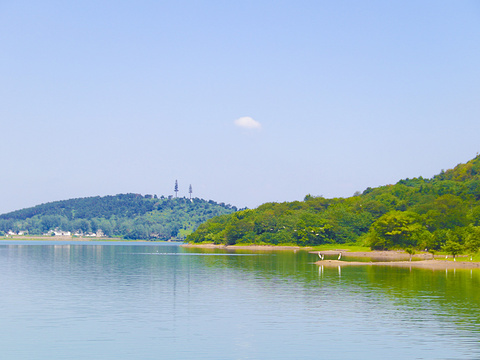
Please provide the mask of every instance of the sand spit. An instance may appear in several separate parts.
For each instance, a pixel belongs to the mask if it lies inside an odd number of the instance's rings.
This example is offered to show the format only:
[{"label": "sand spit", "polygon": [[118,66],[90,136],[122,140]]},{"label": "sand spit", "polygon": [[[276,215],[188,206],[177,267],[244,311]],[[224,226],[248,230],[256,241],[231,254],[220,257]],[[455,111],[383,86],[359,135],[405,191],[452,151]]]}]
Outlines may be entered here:
[{"label": "sand spit", "polygon": [[[380,251],[358,252],[351,252],[347,250],[339,249],[335,250],[317,251],[312,251],[311,253],[324,255],[329,256],[338,256],[340,253],[344,256],[362,258],[368,258],[374,261],[395,261],[410,260],[410,255],[405,252],[392,250],[390,251]],[[412,259],[425,260],[432,260],[433,258],[431,253],[422,252],[417,254],[413,255]]]},{"label": "sand spit", "polygon": [[[473,269],[480,268],[480,262],[437,260],[445,256],[435,256],[434,260],[432,254],[424,252],[413,255],[413,261],[409,261],[410,255],[401,251],[382,251],[360,252],[352,252],[342,249],[335,250],[315,251],[310,251],[310,253],[331,256],[338,256],[341,252],[343,257],[350,257],[365,258],[371,260],[363,262],[359,261],[325,260],[321,260],[314,263],[320,266],[334,267],[343,266],[391,266],[411,268],[422,268],[435,270],[456,269]],[[256,245],[239,246],[235,245],[195,244],[182,244],[181,247],[195,248],[238,250],[272,251],[277,250],[311,250],[311,248],[294,246]]]},{"label": "sand spit", "polygon": [[336,256],[341,253],[343,258],[347,257],[362,258],[368,259],[371,261],[353,261],[331,260],[320,260],[316,262],[317,265],[330,267],[347,266],[391,266],[413,268],[411,267],[436,270],[453,269],[469,269],[480,268],[480,262],[463,261],[467,256],[457,257],[458,261],[438,260],[445,257],[440,255],[434,257],[431,253],[424,252],[416,254],[412,256],[412,261],[410,261],[410,255],[402,251],[382,251],[360,252],[351,252],[347,250],[337,249],[338,250],[320,251],[315,251],[311,253],[329,256]]},{"label": "sand spit", "polygon": [[337,260],[323,260],[316,262],[317,265],[330,267],[355,266],[389,266],[411,268],[420,268],[436,270],[455,269],[473,269],[480,268],[480,263],[476,262],[458,261],[436,260],[403,261],[368,262],[353,262]]}]

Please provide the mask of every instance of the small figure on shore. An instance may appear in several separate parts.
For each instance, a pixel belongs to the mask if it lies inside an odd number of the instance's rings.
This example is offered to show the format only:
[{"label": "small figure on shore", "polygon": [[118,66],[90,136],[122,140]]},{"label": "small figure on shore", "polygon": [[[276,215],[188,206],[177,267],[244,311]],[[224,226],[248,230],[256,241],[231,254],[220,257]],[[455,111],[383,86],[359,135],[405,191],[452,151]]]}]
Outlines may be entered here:
[{"label": "small figure on shore", "polygon": [[320,260],[324,260],[324,255],[319,252],[318,255],[320,259]]},{"label": "small figure on shore", "polygon": [[338,258],[338,260],[340,260],[342,256],[342,254],[340,251]]}]

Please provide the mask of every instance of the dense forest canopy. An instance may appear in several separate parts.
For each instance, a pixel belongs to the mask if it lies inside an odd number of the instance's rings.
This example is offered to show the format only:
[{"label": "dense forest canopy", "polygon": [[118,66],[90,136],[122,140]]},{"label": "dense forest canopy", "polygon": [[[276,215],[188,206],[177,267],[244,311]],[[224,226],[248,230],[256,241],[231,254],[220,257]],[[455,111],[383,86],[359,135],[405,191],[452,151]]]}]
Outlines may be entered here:
[{"label": "dense forest canopy", "polygon": [[159,198],[151,195],[129,194],[120,194],[114,196],[92,197],[73,199],[48,203],[0,215],[0,232],[6,233],[11,232],[27,232],[32,235],[49,234],[55,232],[69,232],[73,234],[84,235],[95,233],[131,239],[149,239],[167,240],[171,238],[181,238],[187,235],[197,228],[199,224],[212,217],[236,212],[236,207],[196,198],[191,199],[181,198]]},{"label": "dense forest canopy", "polygon": [[253,210],[244,210],[210,219],[186,238],[188,242],[211,242],[219,244],[238,244],[243,243],[308,245],[358,243],[367,245],[374,249],[393,249],[398,248],[438,250],[442,249],[451,253],[460,251],[477,252],[480,245],[480,155],[465,164],[459,164],[453,169],[444,171],[430,179],[418,178],[401,180],[394,185],[388,185],[376,188],[368,188],[363,192],[348,198],[337,198],[329,199],[307,195],[303,201],[264,204]]}]

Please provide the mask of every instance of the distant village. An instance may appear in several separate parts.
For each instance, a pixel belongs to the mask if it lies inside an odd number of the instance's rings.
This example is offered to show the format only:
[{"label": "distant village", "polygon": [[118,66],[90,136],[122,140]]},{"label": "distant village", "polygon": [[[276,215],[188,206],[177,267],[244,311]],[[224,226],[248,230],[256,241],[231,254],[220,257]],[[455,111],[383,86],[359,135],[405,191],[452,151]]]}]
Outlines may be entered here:
[{"label": "distant village", "polygon": [[0,214],[0,237],[6,239],[33,237],[68,239],[82,238],[86,239],[123,238],[129,240],[136,239],[172,241],[182,241],[199,225],[212,217],[234,212],[237,208],[228,204],[196,198],[192,198],[192,184],[188,188],[188,197],[178,198],[178,183],[176,179],[174,190],[176,195],[162,196],[132,193],[72,199],[41,204],[31,208],[22,209],[6,214]]},{"label": "distant village", "polygon": [[[52,230],[42,234],[44,236],[52,236],[64,237],[68,236],[81,237],[92,237],[99,238],[106,237],[106,236],[100,228],[96,232],[84,233],[81,231],[76,231],[76,232],[72,234],[72,232],[68,231],[63,231],[57,228],[54,230]],[[23,236],[28,235],[28,231],[20,231],[16,232],[9,230],[5,235],[6,237],[13,236]]]}]

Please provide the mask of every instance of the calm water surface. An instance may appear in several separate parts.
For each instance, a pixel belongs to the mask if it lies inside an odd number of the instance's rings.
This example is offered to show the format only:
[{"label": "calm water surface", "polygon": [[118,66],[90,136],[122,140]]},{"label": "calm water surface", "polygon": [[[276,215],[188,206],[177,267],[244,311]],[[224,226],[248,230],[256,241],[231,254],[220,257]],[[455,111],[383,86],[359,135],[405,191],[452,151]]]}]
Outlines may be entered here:
[{"label": "calm water surface", "polygon": [[320,268],[313,264],[317,257],[304,251],[255,253],[246,251],[229,252],[218,250],[186,249],[173,245],[146,243],[105,243],[0,241],[0,343],[1,359],[320,359],[480,359],[480,271],[440,271],[370,267]]}]

